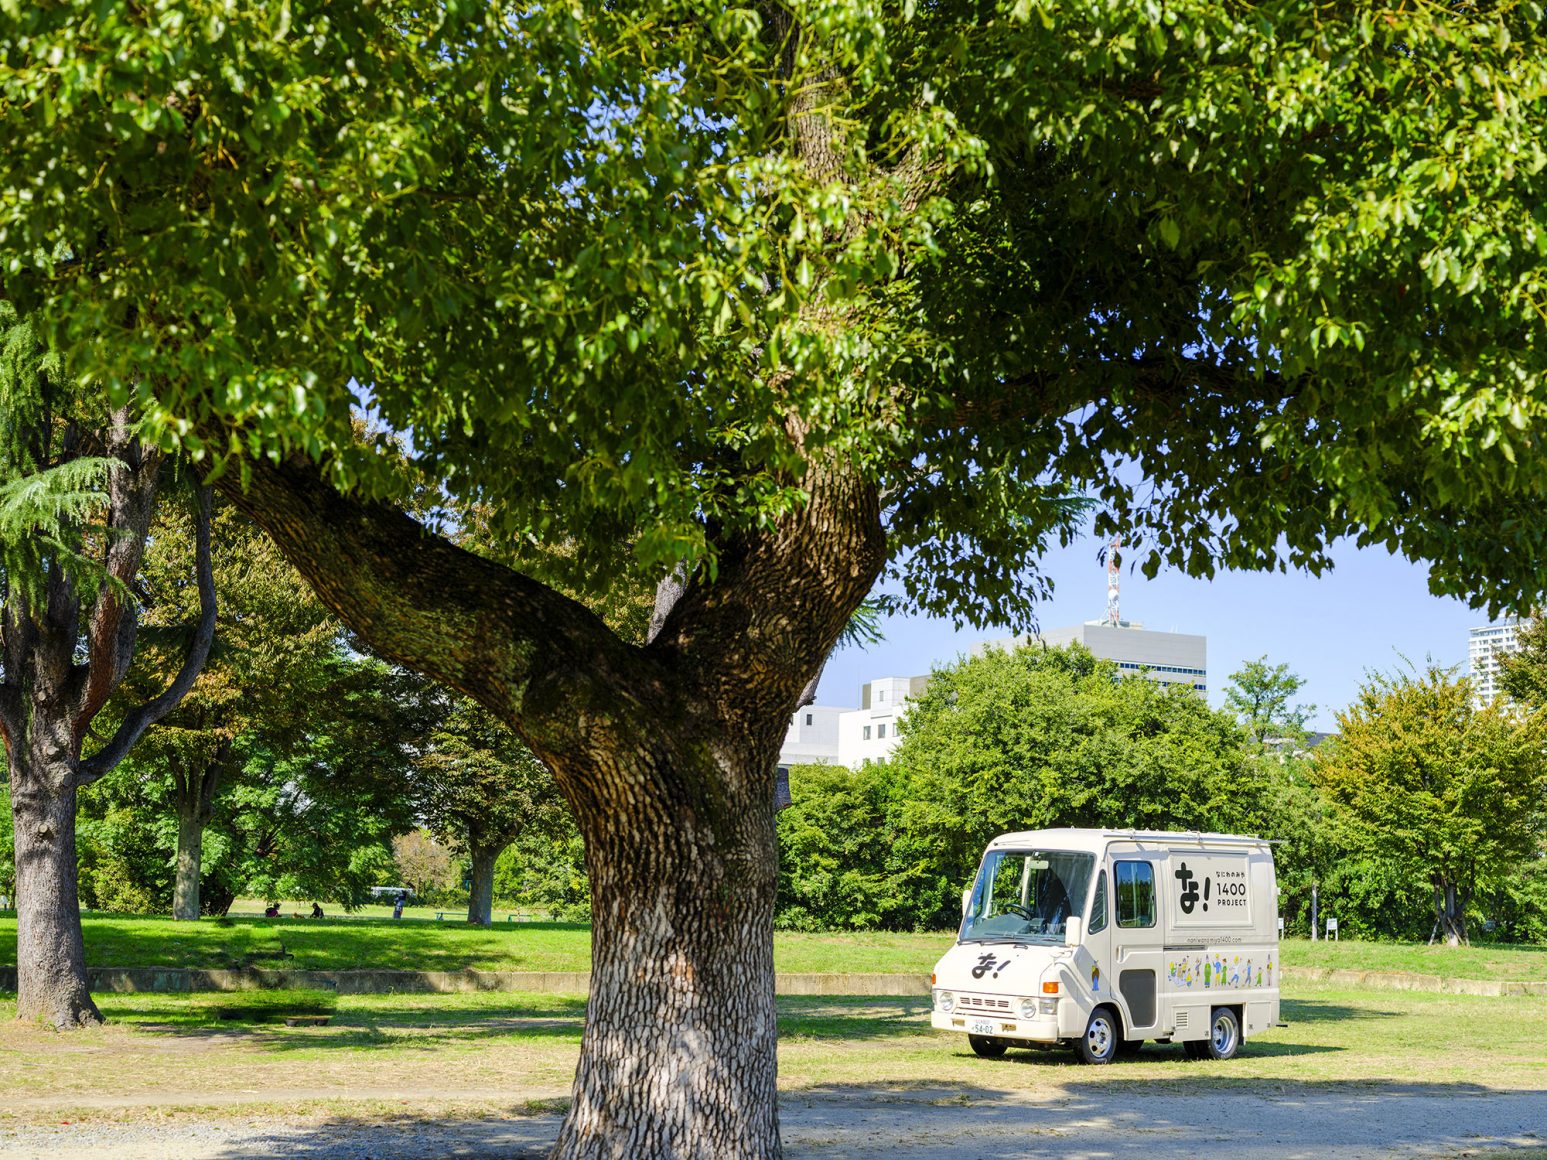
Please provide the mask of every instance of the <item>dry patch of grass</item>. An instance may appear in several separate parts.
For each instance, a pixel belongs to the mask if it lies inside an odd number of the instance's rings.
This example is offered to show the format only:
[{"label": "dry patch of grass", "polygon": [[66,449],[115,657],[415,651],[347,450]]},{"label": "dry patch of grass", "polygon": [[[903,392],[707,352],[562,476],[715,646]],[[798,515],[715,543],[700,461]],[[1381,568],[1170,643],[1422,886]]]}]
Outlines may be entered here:
[{"label": "dry patch of grass", "polygon": [[[578,996],[479,994],[338,997],[328,1027],[220,1020],[215,1009],[230,996],[122,995],[102,998],[109,1026],[66,1034],[14,1021],[0,1005],[0,1126],[78,1120],[219,1120],[256,1115],[290,1120],[347,1115],[374,1123],[391,1116],[528,1114],[560,1108],[568,1098],[585,1008]],[[788,1092],[852,1089],[872,1099],[944,1086],[987,1099],[1005,1092],[1050,1099],[1087,1085],[1157,1091],[1197,1087],[1267,1094],[1346,1090],[1422,1091],[1439,1094],[1547,1088],[1547,1000],[1356,991],[1297,985],[1283,1006],[1289,1026],[1252,1040],[1236,1060],[1221,1064],[1188,1061],[1179,1047],[1148,1046],[1138,1057],[1103,1068],[1080,1067],[1068,1050],[1014,1051],[999,1061],[978,1060],[961,1036],[934,1032],[925,999],[784,998],[780,1000],[781,1087]]]}]

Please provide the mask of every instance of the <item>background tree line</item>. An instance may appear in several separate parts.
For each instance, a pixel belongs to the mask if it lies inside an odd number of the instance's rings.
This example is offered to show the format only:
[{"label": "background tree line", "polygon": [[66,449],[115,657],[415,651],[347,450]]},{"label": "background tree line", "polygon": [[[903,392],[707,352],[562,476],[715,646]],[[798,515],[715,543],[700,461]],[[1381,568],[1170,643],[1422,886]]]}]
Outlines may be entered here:
[{"label": "background tree line", "polygon": [[[352,910],[368,900],[371,886],[408,884],[437,905],[469,904],[469,920],[488,923],[494,893],[510,904],[583,915],[587,901],[572,885],[581,870],[577,836],[547,771],[512,733],[493,725],[486,712],[436,684],[372,656],[319,602],[263,534],[231,506],[218,504],[210,522],[212,578],[220,599],[213,645],[189,691],[112,770],[79,791],[76,840],[81,904],[88,909],[134,913],[170,912],[179,919],[224,913],[237,897],[316,900]],[[162,504],[148,524],[133,593],[140,610],[136,653],[119,687],[100,714],[106,734],[177,673],[200,611],[194,575],[196,518],[180,504]],[[15,897],[14,826],[8,809],[0,819],[0,895]],[[424,877],[410,853],[416,846],[438,852],[442,871]]]},{"label": "background tree line", "polygon": [[1002,832],[1049,827],[1092,826],[1246,832],[1275,839],[1281,910],[1289,933],[1309,934],[1312,885],[1319,890],[1321,915],[1338,917],[1341,931],[1354,937],[1547,940],[1547,779],[1539,682],[1547,668],[1547,632],[1533,628],[1508,680],[1516,705],[1474,707],[1469,683],[1440,668],[1371,675],[1357,702],[1338,715],[1339,734],[1310,750],[1304,725],[1313,708],[1294,701],[1302,682],[1284,667],[1254,661],[1232,676],[1225,710],[1213,710],[1192,692],[1128,677],[1082,648],[993,650],[938,672],[906,718],[903,740],[889,760],[861,767],[798,766],[791,773],[792,806],[780,816],[781,866],[779,925],[799,929],[930,929],[956,926],[960,896],[988,839]]},{"label": "background tree line", "polygon": [[[1547,872],[1541,692],[1547,685],[1547,633],[1538,622],[1522,632],[1523,650],[1505,664],[1512,707],[1473,707],[1469,683],[1440,668],[1372,675],[1356,702],[1338,715],[1339,734],[1312,751],[1304,725],[1315,707],[1295,700],[1303,682],[1284,666],[1254,660],[1232,676],[1222,711],[1189,692],[1131,678],[1081,648],[992,651],[938,672],[908,717],[904,741],[890,760],[861,767],[797,766],[791,773],[792,807],[780,815],[780,926],[796,929],[946,929],[955,925],[957,901],[988,838],[1005,831],[1070,825],[1240,831],[1276,838],[1281,905],[1289,933],[1308,934],[1313,883],[1328,914],[1352,937],[1547,942]],[[221,791],[205,802],[201,893],[206,911],[222,912],[236,896],[313,898],[351,908],[366,901],[370,885],[402,882],[430,905],[468,906],[470,919],[487,923],[495,906],[586,919],[591,906],[579,836],[544,767],[476,707],[356,651],[332,624],[327,646],[309,654],[304,633],[289,643],[318,673],[290,684],[223,742]],[[206,704],[233,697],[232,667],[273,674],[231,646],[217,653],[175,722],[81,798],[81,895],[88,908],[148,913],[174,908],[188,829],[178,759],[215,750],[194,728]],[[252,613],[245,630],[261,654],[264,647]],[[230,603],[249,608],[259,602],[250,589]]]}]

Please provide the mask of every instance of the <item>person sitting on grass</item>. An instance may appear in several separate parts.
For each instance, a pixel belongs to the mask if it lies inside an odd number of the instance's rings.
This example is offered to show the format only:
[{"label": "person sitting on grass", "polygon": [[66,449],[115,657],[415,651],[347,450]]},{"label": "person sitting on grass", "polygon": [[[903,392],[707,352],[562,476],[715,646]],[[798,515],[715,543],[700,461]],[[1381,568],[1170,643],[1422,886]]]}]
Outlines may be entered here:
[{"label": "person sitting on grass", "polygon": [[278,902],[272,902],[265,908],[264,915],[265,918],[277,918],[282,916]]},{"label": "person sitting on grass", "polygon": [[320,905],[314,901],[313,903],[310,917],[315,918],[324,918],[324,912]]}]

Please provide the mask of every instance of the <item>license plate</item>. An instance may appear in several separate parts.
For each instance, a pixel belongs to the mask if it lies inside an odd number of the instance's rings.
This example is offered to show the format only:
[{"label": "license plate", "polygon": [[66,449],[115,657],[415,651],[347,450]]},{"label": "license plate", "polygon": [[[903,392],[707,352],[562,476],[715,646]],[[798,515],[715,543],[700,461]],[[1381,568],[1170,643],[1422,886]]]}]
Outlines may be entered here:
[{"label": "license plate", "polygon": [[970,1032],[975,1034],[990,1035],[994,1034],[997,1028],[993,1022],[982,1020],[971,1021],[969,1028]]}]

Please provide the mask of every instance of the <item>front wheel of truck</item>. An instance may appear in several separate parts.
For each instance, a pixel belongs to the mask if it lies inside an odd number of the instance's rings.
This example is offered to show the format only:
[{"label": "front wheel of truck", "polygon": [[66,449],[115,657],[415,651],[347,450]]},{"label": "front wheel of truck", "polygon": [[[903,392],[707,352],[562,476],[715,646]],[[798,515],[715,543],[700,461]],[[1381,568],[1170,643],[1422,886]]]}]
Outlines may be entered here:
[{"label": "front wheel of truck", "polygon": [[986,1036],[968,1035],[968,1041],[974,1053],[980,1057],[990,1059],[996,1059],[1005,1055],[1008,1046],[1004,1040]]},{"label": "front wheel of truck", "polygon": [[1110,1008],[1098,1007],[1089,1018],[1085,1034],[1075,1041],[1078,1058],[1084,1063],[1094,1065],[1109,1064],[1115,1056],[1121,1037],[1116,1018]]}]

